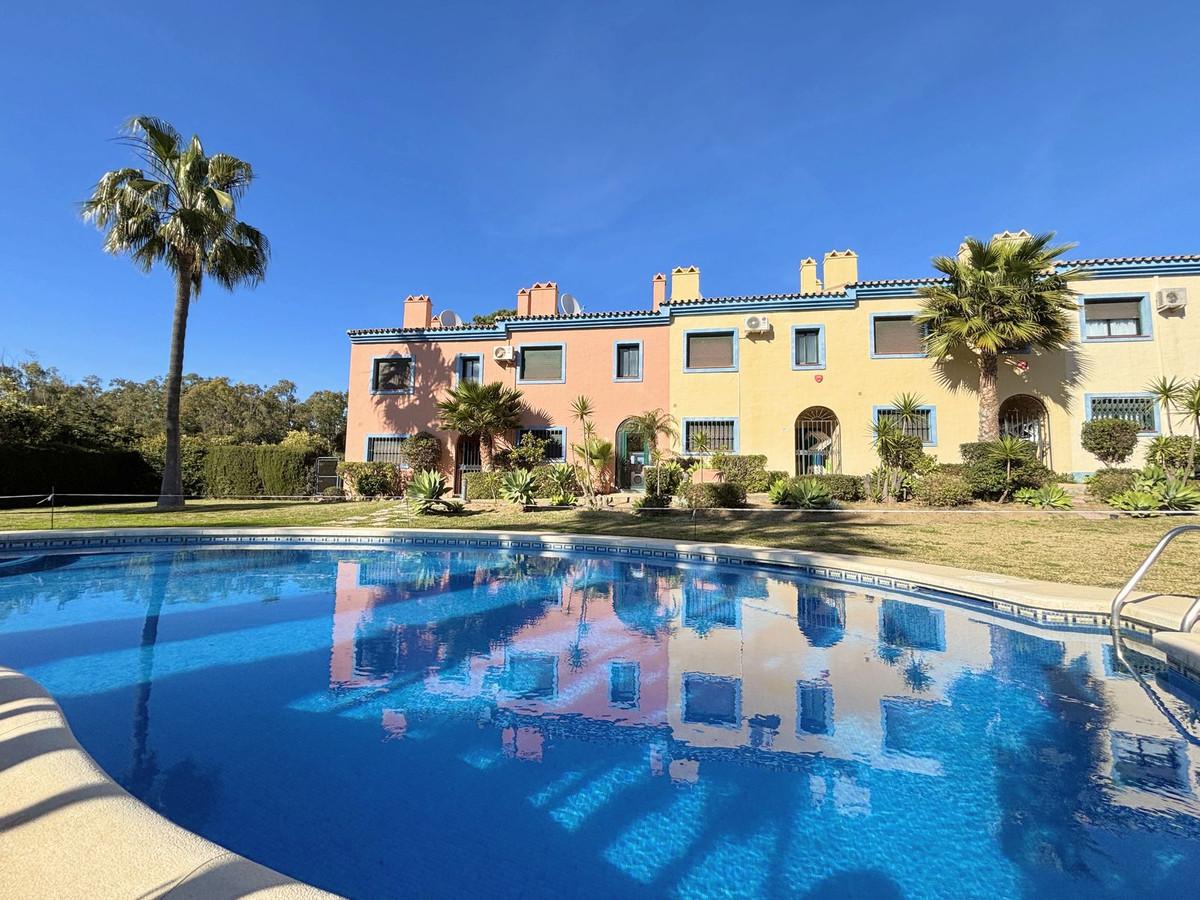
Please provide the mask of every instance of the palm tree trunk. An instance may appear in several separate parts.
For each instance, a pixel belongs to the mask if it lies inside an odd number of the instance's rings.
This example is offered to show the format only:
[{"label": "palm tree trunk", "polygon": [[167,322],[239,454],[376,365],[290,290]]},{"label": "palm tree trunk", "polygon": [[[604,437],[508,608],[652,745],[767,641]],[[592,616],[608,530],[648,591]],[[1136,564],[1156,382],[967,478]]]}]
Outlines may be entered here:
[{"label": "palm tree trunk", "polygon": [[479,435],[480,445],[480,463],[483,471],[492,471],[493,465],[493,436],[484,432]]},{"label": "palm tree trunk", "polygon": [[166,412],[165,416],[166,448],[158,508],[178,508],[184,505],[180,451],[180,406],[184,353],[190,297],[189,265],[180,265],[176,275],[176,299],[172,329],[170,357],[166,386]]},{"label": "palm tree trunk", "polygon": [[999,405],[997,384],[998,358],[995,353],[984,352],[978,357],[979,375],[979,407],[978,438],[979,442],[999,440]]}]

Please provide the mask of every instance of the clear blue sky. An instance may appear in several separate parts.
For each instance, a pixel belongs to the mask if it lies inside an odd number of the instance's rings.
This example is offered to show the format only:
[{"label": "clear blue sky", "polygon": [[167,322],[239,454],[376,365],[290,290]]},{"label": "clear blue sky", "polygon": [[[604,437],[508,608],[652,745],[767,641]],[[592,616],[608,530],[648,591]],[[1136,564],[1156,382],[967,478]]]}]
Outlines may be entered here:
[{"label": "clear blue sky", "polygon": [[552,278],[592,309],[645,306],[652,274],[683,263],[701,265],[706,295],[795,290],[798,260],[833,248],[858,250],[862,279],[924,275],[930,255],[953,250],[962,236],[1011,228],[1054,229],[1089,257],[1198,251],[1200,12],[1195,3],[1094,3],[1071,5],[879,4],[560,3],[207,3],[190,14],[155,4],[105,4],[89,14],[43,2],[6,7],[0,93],[0,350],[9,360],[31,351],[69,376],[149,377],[165,370],[173,290],[165,271],[146,276],[101,252],[100,235],[78,221],[75,207],[103,170],[130,163],[111,138],[129,115],[149,113],[253,163],[259,175],[240,211],[273,240],[274,258],[265,285],[230,295],[211,284],[192,311],[186,369],[261,382],[291,377],[303,391],[346,386],[347,328],[399,325],[404,295],[424,292],[463,315],[512,304],[518,287]]}]

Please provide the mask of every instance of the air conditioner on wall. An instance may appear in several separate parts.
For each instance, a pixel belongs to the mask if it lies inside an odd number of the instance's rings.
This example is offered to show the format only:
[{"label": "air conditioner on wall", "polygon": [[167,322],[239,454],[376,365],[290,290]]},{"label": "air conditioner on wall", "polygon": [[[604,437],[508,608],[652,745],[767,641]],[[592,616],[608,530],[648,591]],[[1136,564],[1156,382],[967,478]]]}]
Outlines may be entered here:
[{"label": "air conditioner on wall", "polygon": [[1185,288],[1172,288],[1158,291],[1156,297],[1156,309],[1161,312],[1179,310],[1185,308],[1187,303],[1187,292]]},{"label": "air conditioner on wall", "polygon": [[769,320],[766,315],[747,315],[744,321],[744,330],[748,333],[761,333],[768,332],[771,328]]},{"label": "air conditioner on wall", "polygon": [[516,357],[516,348],[506,345],[500,345],[493,348],[492,356],[495,361],[500,362],[513,361]]}]

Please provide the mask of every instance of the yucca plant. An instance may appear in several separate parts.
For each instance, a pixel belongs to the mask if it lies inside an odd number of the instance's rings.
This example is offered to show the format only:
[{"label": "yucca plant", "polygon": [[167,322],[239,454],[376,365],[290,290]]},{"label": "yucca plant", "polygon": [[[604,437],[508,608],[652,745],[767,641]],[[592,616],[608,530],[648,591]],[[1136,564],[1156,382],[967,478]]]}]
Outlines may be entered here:
[{"label": "yucca plant", "polygon": [[1036,448],[1029,442],[1011,435],[1005,435],[990,443],[986,451],[987,458],[993,462],[1005,464],[1005,486],[999,498],[1000,502],[1005,502],[1011,489],[1012,481],[1012,472],[1014,464],[1023,464],[1031,461],[1036,456]]},{"label": "yucca plant", "polygon": [[1144,387],[1144,391],[1152,396],[1161,407],[1167,426],[1168,435],[1173,435],[1173,410],[1180,406],[1187,397],[1189,386],[1187,382],[1175,376],[1168,377],[1164,375],[1155,379]]},{"label": "yucca plant", "polygon": [[532,471],[524,469],[514,469],[505,474],[502,483],[502,495],[506,500],[523,505],[532,505],[536,495],[536,477]]},{"label": "yucca plant", "polygon": [[1190,424],[1193,438],[1189,451],[1186,473],[1190,475],[1195,472],[1197,446],[1200,445],[1200,377],[1199,377],[1188,384],[1181,398],[1177,403],[1177,407],[1183,414],[1184,421]]}]

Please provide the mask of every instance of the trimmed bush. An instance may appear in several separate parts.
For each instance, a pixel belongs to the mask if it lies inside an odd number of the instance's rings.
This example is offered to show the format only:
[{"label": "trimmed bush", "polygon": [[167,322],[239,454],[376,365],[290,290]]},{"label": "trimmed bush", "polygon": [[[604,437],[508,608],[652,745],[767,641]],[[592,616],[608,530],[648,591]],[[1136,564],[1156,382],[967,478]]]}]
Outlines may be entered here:
[{"label": "trimmed bush", "polygon": [[677,495],[688,478],[687,472],[678,462],[668,461],[659,466],[651,466],[643,468],[643,475],[647,491],[660,496],[671,497]]},{"label": "trimmed bush", "polygon": [[661,509],[670,508],[672,501],[672,497],[667,495],[646,494],[634,500],[632,505],[635,510],[646,509]]},{"label": "trimmed bush", "polygon": [[681,494],[686,506],[693,509],[706,508],[739,508],[746,505],[746,491],[741,485],[728,482],[707,482],[686,485]]},{"label": "trimmed bush", "polygon": [[972,502],[973,492],[966,478],[958,475],[935,471],[917,479],[913,491],[914,500],[920,505],[935,507],[957,507]]},{"label": "trimmed bush", "polygon": [[443,451],[442,443],[437,437],[428,432],[420,432],[403,441],[402,448],[402,458],[409,468],[415,471],[427,470],[440,471]]},{"label": "trimmed bush", "polygon": [[1130,489],[1137,474],[1136,470],[1128,469],[1111,468],[1097,472],[1087,478],[1086,483],[1087,494],[1100,501],[1107,502],[1113,497]]},{"label": "trimmed bush", "polygon": [[[535,496],[540,499],[548,499],[560,497],[570,494],[578,494],[582,491],[574,468],[562,463],[550,464],[544,463],[533,468]],[[569,470],[570,478],[565,476]]]},{"label": "trimmed bush", "polygon": [[[1005,492],[1006,486],[1010,491],[1028,487],[1039,488],[1053,480],[1054,474],[1034,457],[1021,462],[1014,462],[1011,467],[1011,480],[1006,484],[1006,464],[990,457],[989,452],[992,442],[962,443],[960,450],[963,460],[963,476],[976,498],[997,499]],[[939,471],[946,471],[940,466]]]},{"label": "trimmed bush", "polygon": [[1111,418],[1098,418],[1085,422],[1082,427],[1081,442],[1083,447],[1108,467],[1127,461],[1136,448],[1139,431],[1137,423],[1125,419]]},{"label": "trimmed bush", "polygon": [[711,467],[720,477],[723,482],[741,485],[748,493],[760,493],[766,491],[771,482],[766,467],[767,457],[763,455],[738,455],[717,452],[712,455],[710,461]]},{"label": "trimmed bush", "polygon": [[255,448],[255,460],[259,476],[263,486],[263,492],[268,495],[283,496],[305,495],[310,494],[309,471],[316,457],[309,451],[293,449],[277,445],[263,445]]},{"label": "trimmed bush", "polygon": [[466,490],[466,496],[468,500],[495,500],[500,499],[502,492],[502,485],[504,472],[496,471],[469,472],[464,474]]},{"label": "trimmed bush", "polygon": [[311,458],[307,451],[278,445],[220,445],[210,447],[205,455],[204,470],[205,493],[214,497],[270,495],[277,496],[293,496],[306,495],[309,491],[309,470]]},{"label": "trimmed bush", "polygon": [[[140,453],[126,450],[101,450],[54,444],[34,448],[0,444],[0,494],[49,494],[52,489],[64,493],[109,493],[152,494],[159,489],[159,478]],[[66,502],[96,502],[95,498],[66,498]],[[11,501],[11,505],[27,505],[37,500]]]},{"label": "trimmed bush", "polygon": [[338,466],[337,472],[342,478],[347,495],[355,498],[385,496],[397,496],[405,493],[407,483],[409,479],[408,470],[402,470],[396,464],[378,461],[362,462],[350,462],[342,461]]},{"label": "trimmed bush", "polygon": [[864,499],[864,487],[862,478],[858,476],[831,473],[811,476],[817,479],[828,491],[832,499],[839,501],[858,501]]}]

